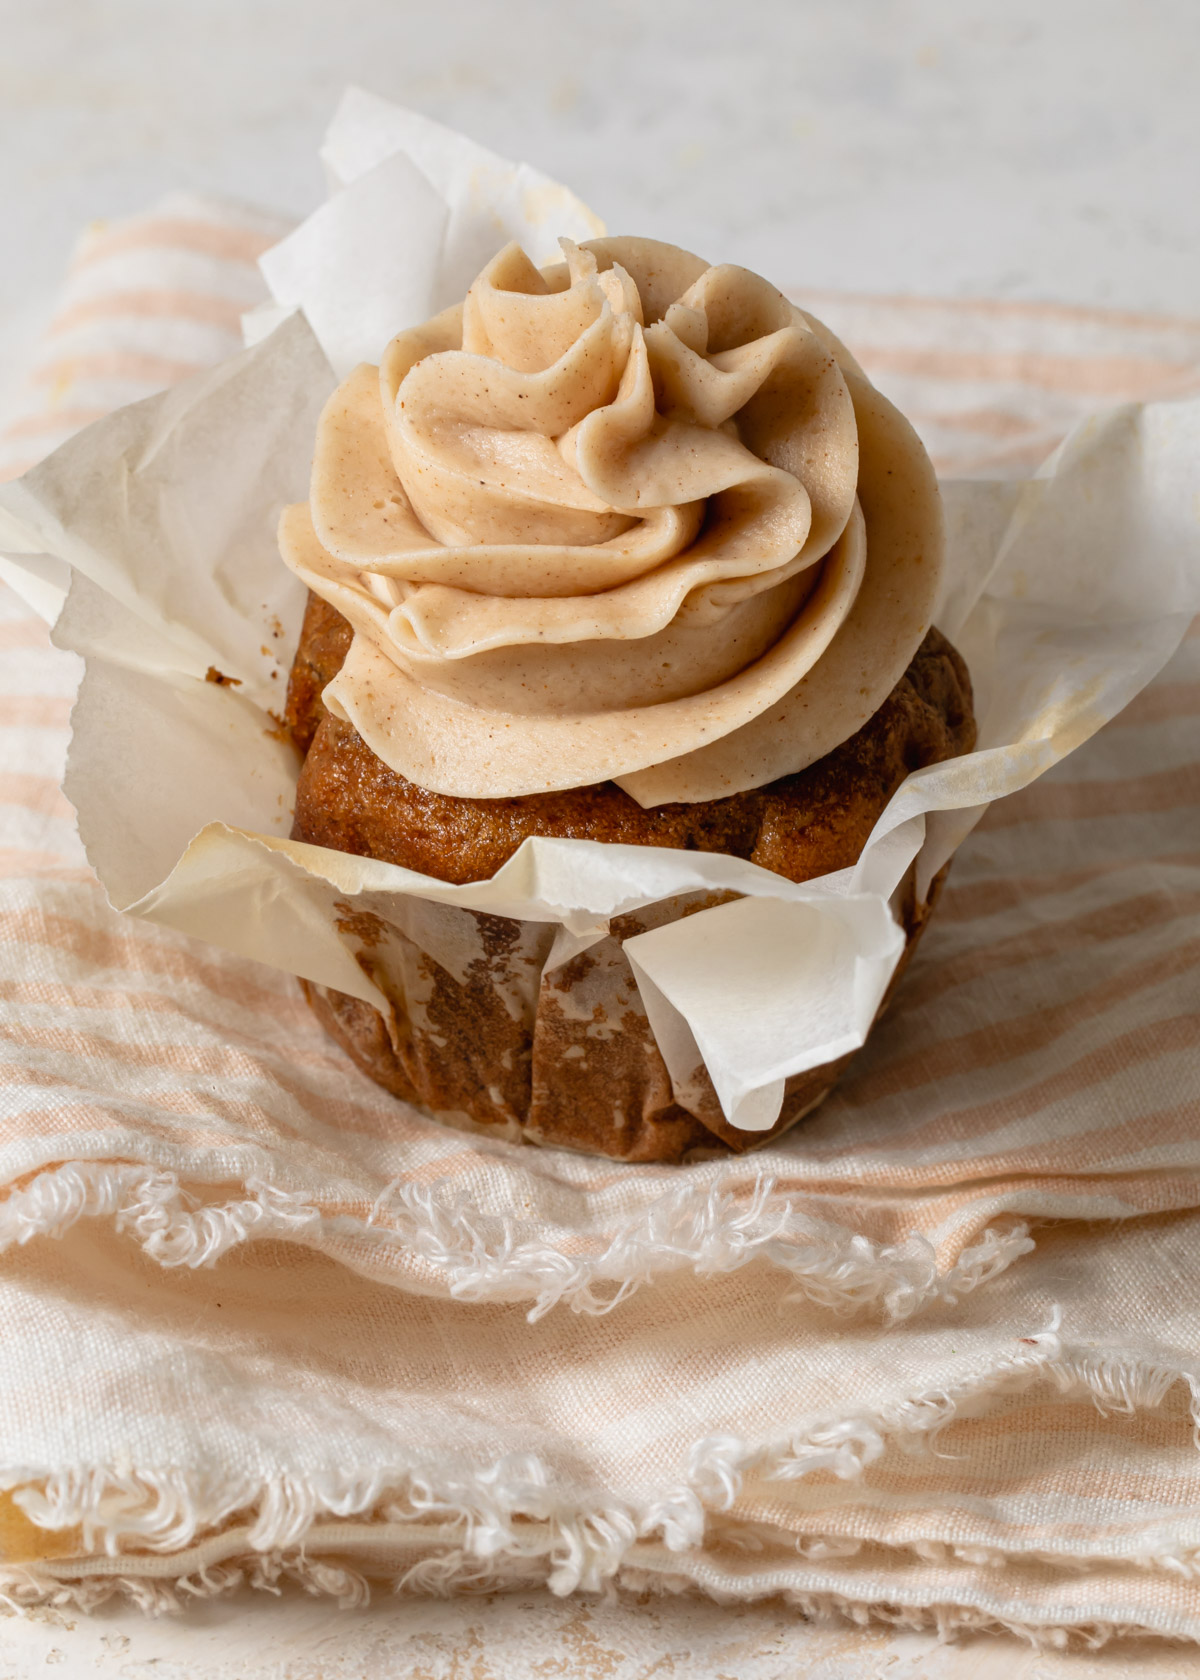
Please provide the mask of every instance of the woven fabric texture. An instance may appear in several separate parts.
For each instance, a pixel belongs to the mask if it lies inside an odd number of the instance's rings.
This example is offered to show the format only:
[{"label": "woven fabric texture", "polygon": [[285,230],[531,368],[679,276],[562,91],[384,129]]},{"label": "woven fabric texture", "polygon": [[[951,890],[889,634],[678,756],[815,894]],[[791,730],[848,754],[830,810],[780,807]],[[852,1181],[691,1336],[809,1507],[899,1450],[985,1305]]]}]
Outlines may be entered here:
[{"label": "woven fabric texture", "polygon": [[[1122,715],[1040,782],[992,810],[959,853],[939,912],[889,1014],[831,1099],[781,1145],[741,1161],[662,1170],[529,1150],[445,1131],[371,1086],[321,1033],[291,979],[110,911],[87,865],[59,786],[78,667],[16,596],[0,607],[0,1588],[12,1601],[93,1604],[120,1590],[155,1608],[193,1594],[290,1577],[355,1604],[376,1584],[446,1591],[545,1581],[556,1591],[686,1587],[739,1598],[785,1593],[800,1606],[910,1624],[995,1625],[1095,1639],[1138,1630],[1200,1639],[1200,1303],[1200,634]],[[797,297],[824,316],[922,429],[944,473],[1025,473],[1078,415],[1111,400],[1200,390],[1200,324],[1049,307]],[[9,473],[103,410],[161,387],[237,347],[237,314],[263,295],[253,261],[280,229],[254,213],[179,199],[85,240],[48,344],[3,444]]]}]

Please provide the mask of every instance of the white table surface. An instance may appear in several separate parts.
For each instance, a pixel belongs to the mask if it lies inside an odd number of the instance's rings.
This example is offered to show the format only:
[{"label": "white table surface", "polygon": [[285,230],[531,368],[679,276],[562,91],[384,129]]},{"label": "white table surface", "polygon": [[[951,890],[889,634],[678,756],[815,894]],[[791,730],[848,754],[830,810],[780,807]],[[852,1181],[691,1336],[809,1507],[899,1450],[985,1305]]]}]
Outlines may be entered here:
[{"label": "white table surface", "polygon": [[[1055,300],[1200,316],[1199,0],[550,0],[0,0],[0,369],[57,280],[79,227],[91,218],[133,212],[172,187],[217,191],[301,215],[322,195],[316,145],[341,88],[351,80],[417,108],[571,183],[618,232],[644,232],[759,269],[784,287]],[[1103,1653],[1037,1653],[1008,1638],[939,1646],[934,1636],[809,1627],[782,1605],[731,1609],[690,1601],[605,1605],[532,1596],[448,1603],[384,1600],[357,1614],[292,1595],[199,1605],[187,1618],[149,1622],[133,1610],[0,1621],[0,1680],[47,1673],[186,1680],[524,1680],[525,1676],[615,1680],[959,1680],[1087,1680],[1200,1676],[1200,1653],[1167,1646],[1114,1647]]]}]

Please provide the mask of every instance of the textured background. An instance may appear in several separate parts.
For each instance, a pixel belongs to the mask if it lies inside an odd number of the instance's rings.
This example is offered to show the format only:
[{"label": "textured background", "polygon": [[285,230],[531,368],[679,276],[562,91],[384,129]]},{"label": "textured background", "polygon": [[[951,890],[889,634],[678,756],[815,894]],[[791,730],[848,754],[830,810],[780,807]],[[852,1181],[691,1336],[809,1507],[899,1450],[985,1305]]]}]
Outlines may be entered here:
[{"label": "textured background", "polygon": [[[0,218],[7,260],[0,265],[0,376],[18,361],[84,221],[135,210],[172,186],[225,192],[300,215],[322,192],[315,147],[341,86],[354,79],[569,181],[618,231],[643,231],[760,269],[787,288],[1081,302],[1137,311],[1200,315],[1200,105],[1194,93],[1200,26],[1196,0],[834,0],[505,0],[338,0],[7,0],[0,0]],[[1015,1680],[1200,1674],[1200,1658],[1181,1651],[1040,1656],[1001,1641],[940,1650],[930,1637],[808,1629],[776,1606],[732,1611],[687,1603],[604,1607],[524,1599],[454,1605],[383,1603],[357,1618],[308,1602],[204,1605],[187,1625],[145,1624],[136,1613],[0,1624],[0,1678],[59,1672],[233,1680],[413,1676],[415,1680],[511,1680],[529,1676],[743,1680],[982,1677]]]}]

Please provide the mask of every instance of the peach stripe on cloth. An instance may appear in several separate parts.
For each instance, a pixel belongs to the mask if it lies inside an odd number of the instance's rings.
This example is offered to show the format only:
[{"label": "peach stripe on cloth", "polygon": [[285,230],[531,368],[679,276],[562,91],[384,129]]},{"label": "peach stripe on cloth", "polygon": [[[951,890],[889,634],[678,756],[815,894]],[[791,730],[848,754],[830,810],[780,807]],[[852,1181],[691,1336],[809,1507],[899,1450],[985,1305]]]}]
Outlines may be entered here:
[{"label": "peach stripe on cloth", "polygon": [[147,213],[113,224],[95,223],[81,237],[60,299],[33,360],[0,413],[0,478],[15,477],[87,423],[228,357],[241,348],[241,315],[266,297],[256,259],[291,228],[279,217],[190,194],[172,193]]},{"label": "peach stripe on cloth", "polygon": [[[959,853],[941,909],[889,1014],[833,1097],[779,1146],[738,1162],[658,1170],[473,1140],[439,1128],[370,1085],[321,1034],[290,978],[110,911],[88,868],[59,785],[78,666],[11,592],[0,601],[0,1584],[12,1602],[92,1605],[118,1590],[153,1608],[237,1585],[291,1579],[356,1604],[376,1585],[431,1591],[549,1583],[555,1591],[688,1587],[737,1598],[783,1593],[804,1611],[1097,1639],[1142,1631],[1200,1640],[1200,1300],[1200,637],[1193,633],[1154,685],[1065,763],[987,816]],[[1199,387],[1200,325],[1049,307],[820,298],[820,311],[920,424],[946,471],[1024,471],[1089,406]],[[252,264],[271,227],[248,213],[176,207],[111,228],[85,246],[9,445],[40,453],[69,425],[236,347],[236,313],[262,295]]]}]

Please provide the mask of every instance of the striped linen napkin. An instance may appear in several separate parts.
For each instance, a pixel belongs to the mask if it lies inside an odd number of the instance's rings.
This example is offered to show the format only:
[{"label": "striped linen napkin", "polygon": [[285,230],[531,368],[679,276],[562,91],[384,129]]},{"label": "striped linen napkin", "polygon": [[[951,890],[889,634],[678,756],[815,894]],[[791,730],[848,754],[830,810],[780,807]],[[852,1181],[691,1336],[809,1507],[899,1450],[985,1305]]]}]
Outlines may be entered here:
[{"label": "striped linen napkin", "polygon": [[[1005,1626],[1056,1639],[1146,1632],[1200,1639],[1200,1291],[1200,637],[1194,634],[1136,702],[1060,767],[991,811],[960,852],[941,908],[890,1013],[831,1099],[784,1143],[742,1161],[662,1170],[492,1144],[441,1129],[370,1085],[321,1034],[290,978],[110,911],[85,859],[59,788],[77,666],[14,593],[0,594],[0,1349],[0,1589],[12,1603],[93,1605],[120,1590],[149,1607],[284,1578],[359,1604],[373,1582],[435,1592],[548,1582],[556,1592],[620,1585],[740,1598],[784,1594],[803,1611],[947,1628]],[[945,473],[1024,472],[1078,416],[1116,398],[1200,391],[1200,324],[1027,305],[806,297],[918,423]],[[281,230],[268,217],[176,198],[152,213],[88,234],[4,449],[10,472],[104,409],[140,396],[237,347],[236,315],[264,295],[253,260]]]},{"label": "striped linen napkin", "polygon": [[119,407],[149,395],[237,352],[242,346],[241,315],[266,297],[256,259],[290,230],[290,224],[262,212],[189,193],[170,193],[146,214],[89,226],[79,241],[61,299],[38,346],[34,362],[0,409],[0,478],[16,477],[84,426]]}]

